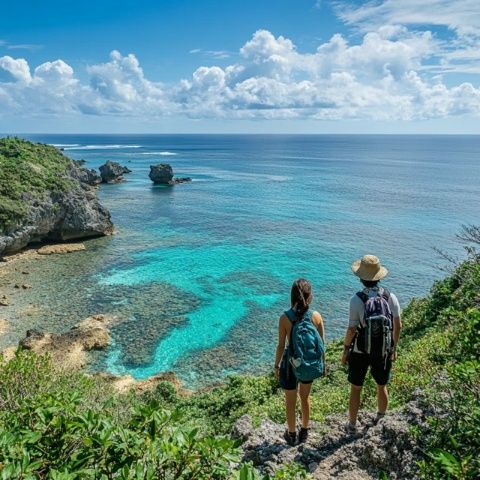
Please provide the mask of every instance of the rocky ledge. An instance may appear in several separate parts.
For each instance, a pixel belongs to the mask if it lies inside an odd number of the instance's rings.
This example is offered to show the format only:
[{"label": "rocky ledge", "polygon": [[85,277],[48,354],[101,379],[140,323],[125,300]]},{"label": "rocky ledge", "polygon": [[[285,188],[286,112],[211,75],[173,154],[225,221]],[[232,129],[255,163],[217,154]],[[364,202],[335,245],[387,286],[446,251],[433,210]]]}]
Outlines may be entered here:
[{"label": "rocky ledge", "polygon": [[290,448],[282,438],[285,427],[267,420],[263,421],[259,428],[253,427],[251,418],[247,416],[241,417],[234,426],[233,435],[242,440],[243,460],[252,463],[264,472],[271,474],[284,465],[294,461],[302,464],[314,479],[322,480],[339,479],[371,480],[381,478],[382,471],[390,479],[406,479],[411,480],[417,478],[417,462],[421,457],[421,449],[411,432],[414,427],[427,428],[427,415],[432,413],[422,393],[417,391],[415,400],[408,403],[402,411],[391,412],[375,426],[374,421],[374,414],[366,413],[360,419],[361,427],[356,435],[349,435],[345,433],[346,416],[332,416],[327,418],[326,423],[313,425],[307,442]]},{"label": "rocky ledge", "polygon": [[[54,364],[63,368],[80,369],[85,367],[87,361],[86,352],[95,349],[102,349],[109,345],[110,341],[110,337],[108,326],[110,318],[104,315],[95,315],[80,322],[67,332],[62,334],[48,333],[44,333],[37,330],[28,330],[25,338],[19,342],[19,346],[24,349],[31,350],[39,355],[48,354],[50,355]],[[16,349],[15,347],[11,347],[3,352],[5,358],[8,359],[13,355]]]},{"label": "rocky ledge", "polygon": [[156,165],[151,165],[150,168],[149,178],[156,184],[163,185],[172,185],[189,182],[193,180],[188,177],[179,178],[174,176],[172,167],[168,164],[158,164]]},{"label": "rocky ledge", "polygon": [[0,138],[0,255],[17,251],[34,242],[57,242],[105,235],[113,233],[113,227],[108,210],[101,205],[96,196],[96,187],[101,179],[94,171],[84,168],[80,162],[70,159],[53,147],[47,145],[37,144],[16,138]]},{"label": "rocky ledge", "polygon": [[[109,315],[97,314],[82,320],[68,331],[61,334],[43,332],[34,329],[26,331],[26,336],[19,342],[18,347],[26,350],[30,350],[39,355],[49,354],[54,368],[76,370],[83,370],[87,365],[87,352],[93,350],[100,350],[109,346],[111,338],[109,327],[116,318]],[[177,394],[181,396],[188,396],[193,393],[189,390],[185,389],[174,373],[170,371],[158,374],[143,380],[136,380],[130,375],[119,376],[104,372],[100,372],[93,374],[111,385],[113,389],[119,393],[125,393],[129,391],[134,391],[141,394],[155,389],[159,383],[167,382],[172,384]],[[11,346],[0,352],[0,360],[10,361],[15,354],[17,347]],[[8,331],[8,322],[0,317],[0,336]]]},{"label": "rocky ledge", "polygon": [[131,170],[128,168],[120,165],[119,163],[108,160],[105,164],[99,167],[101,178],[102,183],[119,183],[124,181],[123,175],[126,174],[131,173]]}]

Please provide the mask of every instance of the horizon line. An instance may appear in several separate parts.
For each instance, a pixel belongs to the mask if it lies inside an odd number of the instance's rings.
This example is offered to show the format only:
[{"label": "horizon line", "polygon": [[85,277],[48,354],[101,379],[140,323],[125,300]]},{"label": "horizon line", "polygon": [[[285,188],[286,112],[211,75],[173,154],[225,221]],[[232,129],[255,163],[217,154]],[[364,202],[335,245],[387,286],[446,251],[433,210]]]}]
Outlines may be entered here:
[{"label": "horizon line", "polygon": [[280,132],[276,133],[270,132],[265,133],[239,132],[188,132],[162,133],[158,132],[154,133],[150,132],[121,132],[123,133],[115,132],[63,132],[0,132],[1,136],[43,135],[90,135],[113,135],[120,136],[128,135],[132,136],[149,135],[171,135],[189,135],[202,136],[206,135],[227,136],[248,136],[280,136],[284,135],[297,136],[480,136],[480,133],[409,133],[405,132],[393,133],[381,132],[383,133],[342,133],[338,132],[334,133],[318,133]]}]

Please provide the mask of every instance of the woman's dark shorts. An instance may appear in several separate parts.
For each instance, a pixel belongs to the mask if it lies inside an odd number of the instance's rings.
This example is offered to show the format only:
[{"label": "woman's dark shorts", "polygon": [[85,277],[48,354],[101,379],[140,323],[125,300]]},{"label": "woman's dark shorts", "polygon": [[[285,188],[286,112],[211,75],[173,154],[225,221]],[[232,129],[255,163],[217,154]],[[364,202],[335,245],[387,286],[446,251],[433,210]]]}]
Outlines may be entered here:
[{"label": "woman's dark shorts", "polygon": [[309,381],[299,382],[295,376],[292,365],[288,360],[289,356],[286,350],[283,355],[280,363],[279,378],[279,382],[282,389],[287,390],[296,390],[299,383],[306,384],[310,384],[314,381]]},{"label": "woman's dark shorts", "polygon": [[385,363],[385,358],[377,357],[372,358],[367,354],[352,352],[349,358],[348,381],[355,386],[363,386],[368,369],[370,367],[372,376],[377,384],[378,385],[386,385],[390,381],[392,362],[389,358]]}]

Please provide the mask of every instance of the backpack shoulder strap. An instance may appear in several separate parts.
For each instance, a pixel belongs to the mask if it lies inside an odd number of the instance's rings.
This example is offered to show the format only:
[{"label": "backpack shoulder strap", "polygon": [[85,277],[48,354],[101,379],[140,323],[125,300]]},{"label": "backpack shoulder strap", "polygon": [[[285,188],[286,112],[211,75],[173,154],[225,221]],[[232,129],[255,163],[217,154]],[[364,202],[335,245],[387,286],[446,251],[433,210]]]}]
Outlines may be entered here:
[{"label": "backpack shoulder strap", "polygon": [[384,299],[388,302],[390,298],[390,291],[388,289],[384,288],[383,289],[382,295]]},{"label": "backpack shoulder strap", "polygon": [[284,315],[285,314],[292,324],[296,322],[297,321],[295,313],[292,308],[288,310],[284,311]]},{"label": "backpack shoulder strap", "polygon": [[361,299],[363,303],[366,303],[369,297],[368,296],[368,295],[364,293],[366,292],[360,291],[355,294]]}]

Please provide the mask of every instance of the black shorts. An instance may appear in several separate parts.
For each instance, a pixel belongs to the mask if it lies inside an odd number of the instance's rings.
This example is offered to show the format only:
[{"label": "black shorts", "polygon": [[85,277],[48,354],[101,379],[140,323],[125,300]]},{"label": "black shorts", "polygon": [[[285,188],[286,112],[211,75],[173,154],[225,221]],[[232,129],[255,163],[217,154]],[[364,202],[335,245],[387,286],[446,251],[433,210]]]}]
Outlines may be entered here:
[{"label": "black shorts", "polygon": [[348,381],[355,386],[363,386],[368,369],[370,366],[372,376],[377,384],[378,385],[385,385],[389,382],[391,375],[392,360],[389,357],[385,362],[385,358],[377,357],[372,358],[367,354],[352,352],[350,355],[348,365],[349,365],[348,372]]},{"label": "black shorts", "polygon": [[296,390],[299,383],[306,384],[310,384],[314,381],[305,381],[299,382],[296,377],[291,364],[288,360],[289,356],[287,350],[285,350],[280,363],[279,378],[279,382],[282,389],[287,390]]}]

